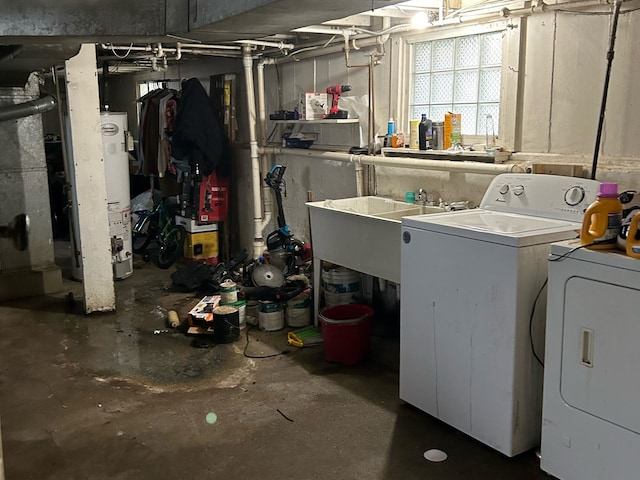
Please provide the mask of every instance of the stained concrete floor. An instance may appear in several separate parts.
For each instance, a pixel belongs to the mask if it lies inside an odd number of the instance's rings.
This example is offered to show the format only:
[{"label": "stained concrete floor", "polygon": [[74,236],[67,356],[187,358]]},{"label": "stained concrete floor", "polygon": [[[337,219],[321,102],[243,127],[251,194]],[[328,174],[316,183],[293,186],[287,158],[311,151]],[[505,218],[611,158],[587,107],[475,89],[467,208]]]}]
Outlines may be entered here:
[{"label": "stained concrete floor", "polygon": [[[258,360],[243,357],[246,337],[234,343],[204,349],[192,347],[192,339],[178,333],[153,334],[153,330],[164,328],[163,309],[175,308],[184,316],[198,296],[171,292],[169,272],[138,262],[133,276],[117,283],[117,312],[84,316],[79,305],[66,301],[69,291],[81,299],[81,284],[67,280],[61,294],[0,304],[0,412],[6,479],[207,479],[244,480],[254,478],[266,480],[366,479],[406,480],[419,479],[546,479],[534,451],[510,459],[469,438],[398,399],[398,340],[375,337],[370,357],[360,366],[346,367],[325,362],[322,348],[295,349],[286,346],[286,331],[268,333],[250,330],[248,354],[262,355],[288,351],[283,355]],[[444,463],[430,463],[423,458],[424,450],[439,447],[450,456]],[[215,424],[206,423],[207,413],[217,414]]]}]

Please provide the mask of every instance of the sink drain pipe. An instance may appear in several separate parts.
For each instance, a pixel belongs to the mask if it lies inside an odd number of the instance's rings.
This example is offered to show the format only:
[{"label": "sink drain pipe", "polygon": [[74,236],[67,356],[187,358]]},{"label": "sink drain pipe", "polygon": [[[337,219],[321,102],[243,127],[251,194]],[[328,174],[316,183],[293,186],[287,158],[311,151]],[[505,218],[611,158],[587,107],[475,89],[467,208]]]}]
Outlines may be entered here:
[{"label": "sink drain pipe", "polygon": [[251,46],[246,43],[243,47],[243,63],[245,75],[248,110],[249,122],[250,150],[251,166],[254,227],[253,254],[254,259],[262,255],[265,247],[264,239],[262,235],[262,216],[261,193],[260,164],[256,128],[257,123],[256,112],[256,102],[253,78],[253,59],[251,53]]},{"label": "sink drain pipe", "polygon": [[352,154],[341,152],[336,152],[277,147],[265,147],[261,149],[262,153],[297,156],[353,163],[356,167],[366,165],[400,168],[407,168],[436,171],[445,171],[455,173],[467,173],[497,175],[501,173],[519,173],[524,171],[521,166],[513,164],[500,164],[480,163],[464,161],[449,161],[429,160],[406,157],[390,157]]}]

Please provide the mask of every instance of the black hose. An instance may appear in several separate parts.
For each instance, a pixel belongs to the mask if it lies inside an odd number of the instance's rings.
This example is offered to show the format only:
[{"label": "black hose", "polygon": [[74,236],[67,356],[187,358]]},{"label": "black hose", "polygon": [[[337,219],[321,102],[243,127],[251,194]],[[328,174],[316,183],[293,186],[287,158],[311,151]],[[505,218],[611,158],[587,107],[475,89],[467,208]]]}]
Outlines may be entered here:
[{"label": "black hose", "polygon": [[616,0],[614,8],[612,26],[610,36],[609,49],[607,53],[607,59],[608,61],[602,99],[598,127],[597,131],[594,155],[591,171],[591,179],[595,179],[602,134],[604,119],[605,115],[609,83],[612,64],[614,56],[614,50],[618,20],[622,2],[622,0]]}]

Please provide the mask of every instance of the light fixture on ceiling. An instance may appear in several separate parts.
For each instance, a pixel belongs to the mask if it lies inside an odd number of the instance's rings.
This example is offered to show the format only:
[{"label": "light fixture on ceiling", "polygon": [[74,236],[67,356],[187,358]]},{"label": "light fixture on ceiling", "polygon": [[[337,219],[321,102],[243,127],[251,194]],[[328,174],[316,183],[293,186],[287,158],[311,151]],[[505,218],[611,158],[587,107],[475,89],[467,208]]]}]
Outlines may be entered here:
[{"label": "light fixture on ceiling", "polygon": [[421,11],[414,14],[411,20],[411,25],[413,29],[421,30],[427,27],[429,23],[429,18],[425,11]]}]

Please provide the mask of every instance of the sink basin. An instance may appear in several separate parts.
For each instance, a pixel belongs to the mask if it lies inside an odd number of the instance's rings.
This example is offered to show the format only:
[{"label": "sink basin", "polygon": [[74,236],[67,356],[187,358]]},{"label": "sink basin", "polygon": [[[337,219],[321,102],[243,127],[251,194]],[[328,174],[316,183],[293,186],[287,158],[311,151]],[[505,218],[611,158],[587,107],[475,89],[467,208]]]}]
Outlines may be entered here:
[{"label": "sink basin", "polygon": [[443,208],[413,205],[400,201],[374,196],[359,197],[306,203],[309,209],[311,224],[312,247],[315,258],[325,260],[364,273],[400,283],[400,267],[401,217],[442,212]]},{"label": "sink basin", "polygon": [[405,209],[377,214],[374,215],[375,217],[388,219],[395,220],[401,223],[401,218],[409,216],[444,212],[446,210],[444,208],[435,206],[416,206]]}]

